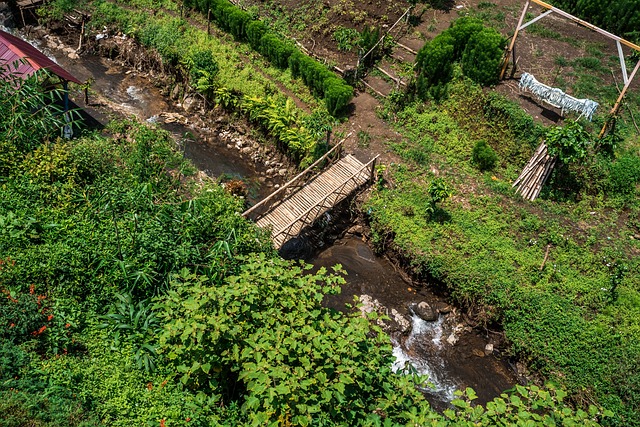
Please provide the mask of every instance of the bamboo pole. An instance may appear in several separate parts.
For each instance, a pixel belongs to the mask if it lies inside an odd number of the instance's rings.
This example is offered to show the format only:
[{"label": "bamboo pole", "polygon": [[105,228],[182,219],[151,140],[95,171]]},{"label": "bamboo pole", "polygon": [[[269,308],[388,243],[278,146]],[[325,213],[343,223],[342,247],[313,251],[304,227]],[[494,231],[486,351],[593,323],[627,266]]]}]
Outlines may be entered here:
[{"label": "bamboo pole", "polygon": [[509,63],[509,57],[514,46],[518,33],[526,14],[528,8],[531,0],[526,0],[525,4],[520,17],[513,36],[505,56],[505,58],[500,74],[500,79],[503,79],[506,70]]},{"label": "bamboo pole", "polygon": [[351,131],[346,137],[339,142],[320,158],[302,172],[269,195],[269,196],[262,200],[252,207],[244,212],[241,216],[246,217],[250,213],[260,206],[264,204],[275,196],[283,191],[301,177],[303,176],[325,159],[334,151],[344,143],[352,134]]},{"label": "bamboo pole", "polygon": [[[640,59],[636,64],[632,72],[620,93],[610,113],[611,116],[615,116],[617,113],[621,103],[627,91],[637,72],[640,67]],[[610,123],[610,120],[607,120],[603,126],[599,134],[599,138],[603,137]]]}]

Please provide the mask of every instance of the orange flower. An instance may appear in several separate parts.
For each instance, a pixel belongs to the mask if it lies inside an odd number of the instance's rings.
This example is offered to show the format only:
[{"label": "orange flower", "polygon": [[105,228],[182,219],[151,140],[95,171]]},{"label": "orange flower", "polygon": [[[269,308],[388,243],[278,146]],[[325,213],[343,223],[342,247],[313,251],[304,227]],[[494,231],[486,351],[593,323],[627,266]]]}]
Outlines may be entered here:
[{"label": "orange flower", "polygon": [[41,334],[48,328],[45,326],[43,326],[36,331],[32,332],[32,335],[36,336]]},{"label": "orange flower", "polygon": [[153,386],[152,382],[150,382],[147,384],[147,388],[150,392],[153,388]]},{"label": "orange flower", "polygon": [[29,292],[32,296],[35,292],[35,288],[34,284],[31,284],[29,288]]},{"label": "orange flower", "polygon": [[66,323],[65,326],[65,328],[69,328],[71,326],[70,323]]},{"label": "orange flower", "polygon": [[166,423],[165,419],[161,419],[160,422],[160,427],[165,427],[165,421]]},{"label": "orange flower", "polygon": [[187,422],[191,421],[191,419],[192,418],[188,417],[184,420]]},{"label": "orange flower", "polygon": [[52,320],[54,316],[51,314],[47,317],[47,321],[51,321]]},{"label": "orange flower", "polygon": [[16,326],[14,325],[16,324],[12,323],[10,324],[10,328],[12,328]]}]

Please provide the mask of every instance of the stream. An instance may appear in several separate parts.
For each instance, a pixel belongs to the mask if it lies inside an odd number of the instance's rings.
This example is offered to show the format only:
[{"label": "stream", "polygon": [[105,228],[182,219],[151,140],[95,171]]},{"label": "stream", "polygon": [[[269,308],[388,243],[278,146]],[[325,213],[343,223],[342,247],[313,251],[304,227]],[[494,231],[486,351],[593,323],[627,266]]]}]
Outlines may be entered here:
[{"label": "stream", "polygon": [[[324,305],[341,311],[357,297],[363,312],[376,311],[390,317],[383,326],[391,338],[395,360],[392,368],[396,371],[412,370],[429,377],[429,384],[423,387],[424,394],[434,407],[441,410],[449,406],[456,390],[472,386],[478,395],[478,402],[484,403],[510,388],[517,382],[513,369],[498,354],[491,334],[482,334],[465,324],[456,310],[423,286],[416,290],[387,259],[376,256],[363,240],[362,233],[348,233],[333,244],[315,251],[307,260],[317,268],[341,264],[348,274],[341,294],[325,297]],[[217,179],[240,179],[247,185],[249,203],[256,203],[284,181],[284,174],[272,172],[284,166],[268,160],[252,158],[247,147],[255,147],[255,142],[241,132],[224,130],[223,126],[209,126],[200,119],[197,112],[188,113],[154,86],[152,76],[131,70],[108,59],[91,55],[73,56],[64,46],[45,38],[33,42],[48,55],[82,81],[93,78],[92,91],[99,95],[89,106],[77,102],[100,123],[105,124],[111,117],[133,115],[142,120],[155,123],[172,133],[183,152],[200,170]],[[416,314],[416,307],[421,304],[432,311],[431,321]]]},{"label": "stream", "polygon": [[[472,387],[477,394],[479,403],[485,403],[497,396],[505,390],[513,387],[517,379],[510,365],[496,354],[493,337],[477,332],[464,323],[454,308],[422,286],[418,290],[405,280],[392,263],[385,258],[376,256],[359,234],[349,233],[312,257],[309,261],[317,268],[341,264],[347,275],[341,294],[325,297],[324,305],[344,312],[346,303],[352,303],[357,296],[363,312],[375,311],[390,318],[382,327],[390,336],[396,361],[392,366],[395,371],[410,370],[429,377],[429,385],[425,385],[422,390],[434,408],[445,409],[454,397],[454,391]],[[433,320],[427,321],[413,312],[420,303],[432,308]]]}]

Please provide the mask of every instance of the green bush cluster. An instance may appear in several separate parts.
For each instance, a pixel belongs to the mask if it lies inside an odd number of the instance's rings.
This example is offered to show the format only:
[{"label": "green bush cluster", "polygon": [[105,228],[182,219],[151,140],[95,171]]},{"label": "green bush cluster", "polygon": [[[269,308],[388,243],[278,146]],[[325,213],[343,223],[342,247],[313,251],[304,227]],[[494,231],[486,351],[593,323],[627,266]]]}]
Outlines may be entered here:
[{"label": "green bush cluster", "polygon": [[353,88],[347,84],[343,79],[339,78],[324,65],[304,54],[291,43],[272,31],[262,22],[254,19],[246,12],[226,0],[190,0],[185,2],[185,6],[193,7],[206,14],[211,10],[211,16],[222,29],[231,33],[238,40],[247,42],[273,64],[280,68],[290,68],[294,77],[300,76],[308,87],[317,95],[324,97],[328,111],[334,116],[344,114],[353,94]]},{"label": "green bush cluster", "polygon": [[472,161],[481,171],[485,171],[493,169],[498,159],[497,155],[493,149],[489,146],[485,140],[479,140],[475,145],[472,152]]},{"label": "green bush cluster", "polygon": [[487,86],[497,82],[500,61],[506,41],[495,29],[485,28],[480,20],[468,17],[462,17],[453,22],[449,28],[424,45],[418,53],[416,60],[416,70],[418,74],[417,84],[417,93],[423,99],[430,95],[436,98],[442,98],[443,88],[453,77],[453,65],[455,61],[460,61],[464,74],[481,85]]}]

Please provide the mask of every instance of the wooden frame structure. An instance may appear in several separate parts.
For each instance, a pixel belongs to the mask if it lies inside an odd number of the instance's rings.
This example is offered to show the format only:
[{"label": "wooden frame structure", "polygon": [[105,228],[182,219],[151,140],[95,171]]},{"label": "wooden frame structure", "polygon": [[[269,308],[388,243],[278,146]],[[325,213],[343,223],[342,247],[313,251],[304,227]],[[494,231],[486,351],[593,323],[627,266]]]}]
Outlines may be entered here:
[{"label": "wooden frame structure", "polygon": [[264,206],[278,195],[285,194],[281,199],[269,206],[255,217],[256,224],[261,227],[271,229],[271,234],[274,245],[278,250],[290,239],[298,236],[304,228],[311,225],[321,216],[343,200],[360,187],[373,180],[375,173],[375,166],[378,156],[364,164],[349,154],[334,161],[328,169],[321,173],[303,180],[317,165],[328,159],[333,152],[339,153],[343,140],[312,165],[269,196],[243,213],[244,218]]},{"label": "wooden frame structure", "polygon": [[[624,85],[610,113],[612,116],[616,114],[625,95],[640,66],[640,60],[635,66],[631,74],[628,76],[624,57],[624,53],[622,47],[624,45],[636,51],[640,52],[640,46],[633,43],[598,27],[540,0],[526,0],[516,28],[506,52],[499,79],[503,79],[510,61],[510,57],[513,53],[514,70],[515,72],[515,42],[519,32],[523,30],[528,26],[552,13],[555,13],[576,23],[615,41],[617,47],[621,68]],[[528,9],[531,3],[536,4],[546,9],[543,13],[523,24]],[[601,131],[599,137],[603,136],[608,125],[606,122]]]}]

